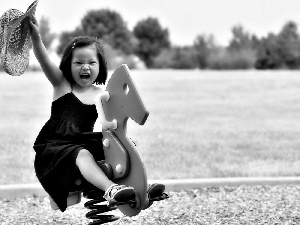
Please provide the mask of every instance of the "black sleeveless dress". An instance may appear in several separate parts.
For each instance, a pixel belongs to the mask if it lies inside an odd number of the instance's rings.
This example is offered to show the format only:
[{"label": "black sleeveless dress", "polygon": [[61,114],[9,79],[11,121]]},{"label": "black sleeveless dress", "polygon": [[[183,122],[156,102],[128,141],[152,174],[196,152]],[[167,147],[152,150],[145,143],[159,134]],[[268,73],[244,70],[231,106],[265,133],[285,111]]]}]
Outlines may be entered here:
[{"label": "black sleeveless dress", "polygon": [[41,130],[35,142],[33,147],[36,153],[34,165],[37,177],[45,190],[52,198],[59,207],[61,211],[65,211],[67,204],[66,200],[75,180],[78,176],[79,171],[75,163],[78,152],[82,149],[86,149],[90,151],[94,157],[96,161],[104,159],[102,140],[102,132],[93,132],[94,124],[97,118],[96,106],[83,104],[72,92],[69,92],[52,103],[51,112],[51,116]]}]

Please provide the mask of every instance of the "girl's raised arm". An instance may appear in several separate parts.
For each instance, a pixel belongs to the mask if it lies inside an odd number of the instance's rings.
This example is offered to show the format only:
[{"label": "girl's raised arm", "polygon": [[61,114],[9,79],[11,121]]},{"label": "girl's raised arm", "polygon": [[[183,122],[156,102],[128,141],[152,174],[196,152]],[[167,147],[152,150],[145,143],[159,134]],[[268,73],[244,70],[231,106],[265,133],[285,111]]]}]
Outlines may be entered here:
[{"label": "girl's raised arm", "polygon": [[65,77],[64,77],[62,72],[50,59],[47,51],[43,43],[42,42],[38,29],[37,23],[35,18],[34,17],[30,23],[30,33],[33,47],[33,51],[35,55],[35,56],[40,64],[42,69],[46,76],[53,86],[54,87],[58,87],[61,83],[65,81]]}]

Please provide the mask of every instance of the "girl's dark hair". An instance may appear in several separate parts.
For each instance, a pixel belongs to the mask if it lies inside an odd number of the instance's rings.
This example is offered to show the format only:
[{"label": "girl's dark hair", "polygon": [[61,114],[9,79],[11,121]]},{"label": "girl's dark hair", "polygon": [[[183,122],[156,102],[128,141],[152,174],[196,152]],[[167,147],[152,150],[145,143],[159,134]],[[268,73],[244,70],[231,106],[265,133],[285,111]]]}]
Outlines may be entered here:
[{"label": "girl's dark hair", "polygon": [[96,48],[96,50],[99,62],[99,73],[94,83],[98,85],[103,84],[105,84],[107,77],[107,64],[104,53],[104,49],[102,44],[100,40],[94,37],[88,36],[80,36],[73,39],[73,40],[69,42],[64,50],[62,58],[59,67],[65,77],[71,84],[75,84],[75,82],[72,76],[71,69],[72,54],[74,49],[78,47],[84,47],[94,45]]}]

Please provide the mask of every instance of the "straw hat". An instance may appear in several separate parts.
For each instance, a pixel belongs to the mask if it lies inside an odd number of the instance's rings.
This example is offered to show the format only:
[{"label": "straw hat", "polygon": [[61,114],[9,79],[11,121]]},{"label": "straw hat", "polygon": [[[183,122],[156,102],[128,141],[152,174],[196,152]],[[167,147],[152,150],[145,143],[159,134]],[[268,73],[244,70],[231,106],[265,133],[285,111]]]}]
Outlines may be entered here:
[{"label": "straw hat", "polygon": [[29,64],[29,46],[30,42],[29,25],[30,17],[34,15],[38,1],[38,0],[32,3],[28,8],[26,12],[24,13],[16,9],[10,9],[3,14],[0,18],[0,62],[3,67],[5,72],[13,76],[18,76],[23,74],[27,68]]}]

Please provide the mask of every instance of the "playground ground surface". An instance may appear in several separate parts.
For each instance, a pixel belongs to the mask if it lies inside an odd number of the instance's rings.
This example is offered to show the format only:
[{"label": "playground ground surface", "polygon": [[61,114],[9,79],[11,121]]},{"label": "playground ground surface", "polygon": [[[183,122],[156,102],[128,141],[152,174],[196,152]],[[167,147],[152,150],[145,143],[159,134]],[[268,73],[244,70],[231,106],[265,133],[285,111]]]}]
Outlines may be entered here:
[{"label": "playground ground surface", "polygon": [[[174,192],[168,192],[170,198],[160,202],[156,202],[148,209],[143,211],[138,215],[134,217],[125,217],[119,210],[111,211],[109,214],[120,216],[120,219],[109,224],[117,224],[121,225],[134,224],[138,225],[143,224],[150,225],[157,224],[169,224],[200,225],[223,224],[289,224],[300,224],[300,218],[299,214],[300,206],[300,185],[242,185],[237,186],[207,187]],[[48,197],[35,196],[31,195],[23,197],[4,199],[0,199],[0,220],[2,225],[14,224],[15,225],[26,225],[24,224],[37,225],[43,224],[52,225],[70,225],[87,224],[92,221],[85,219],[85,214],[89,211],[83,207],[84,201],[77,205],[70,207],[63,213],[51,210]]]}]

